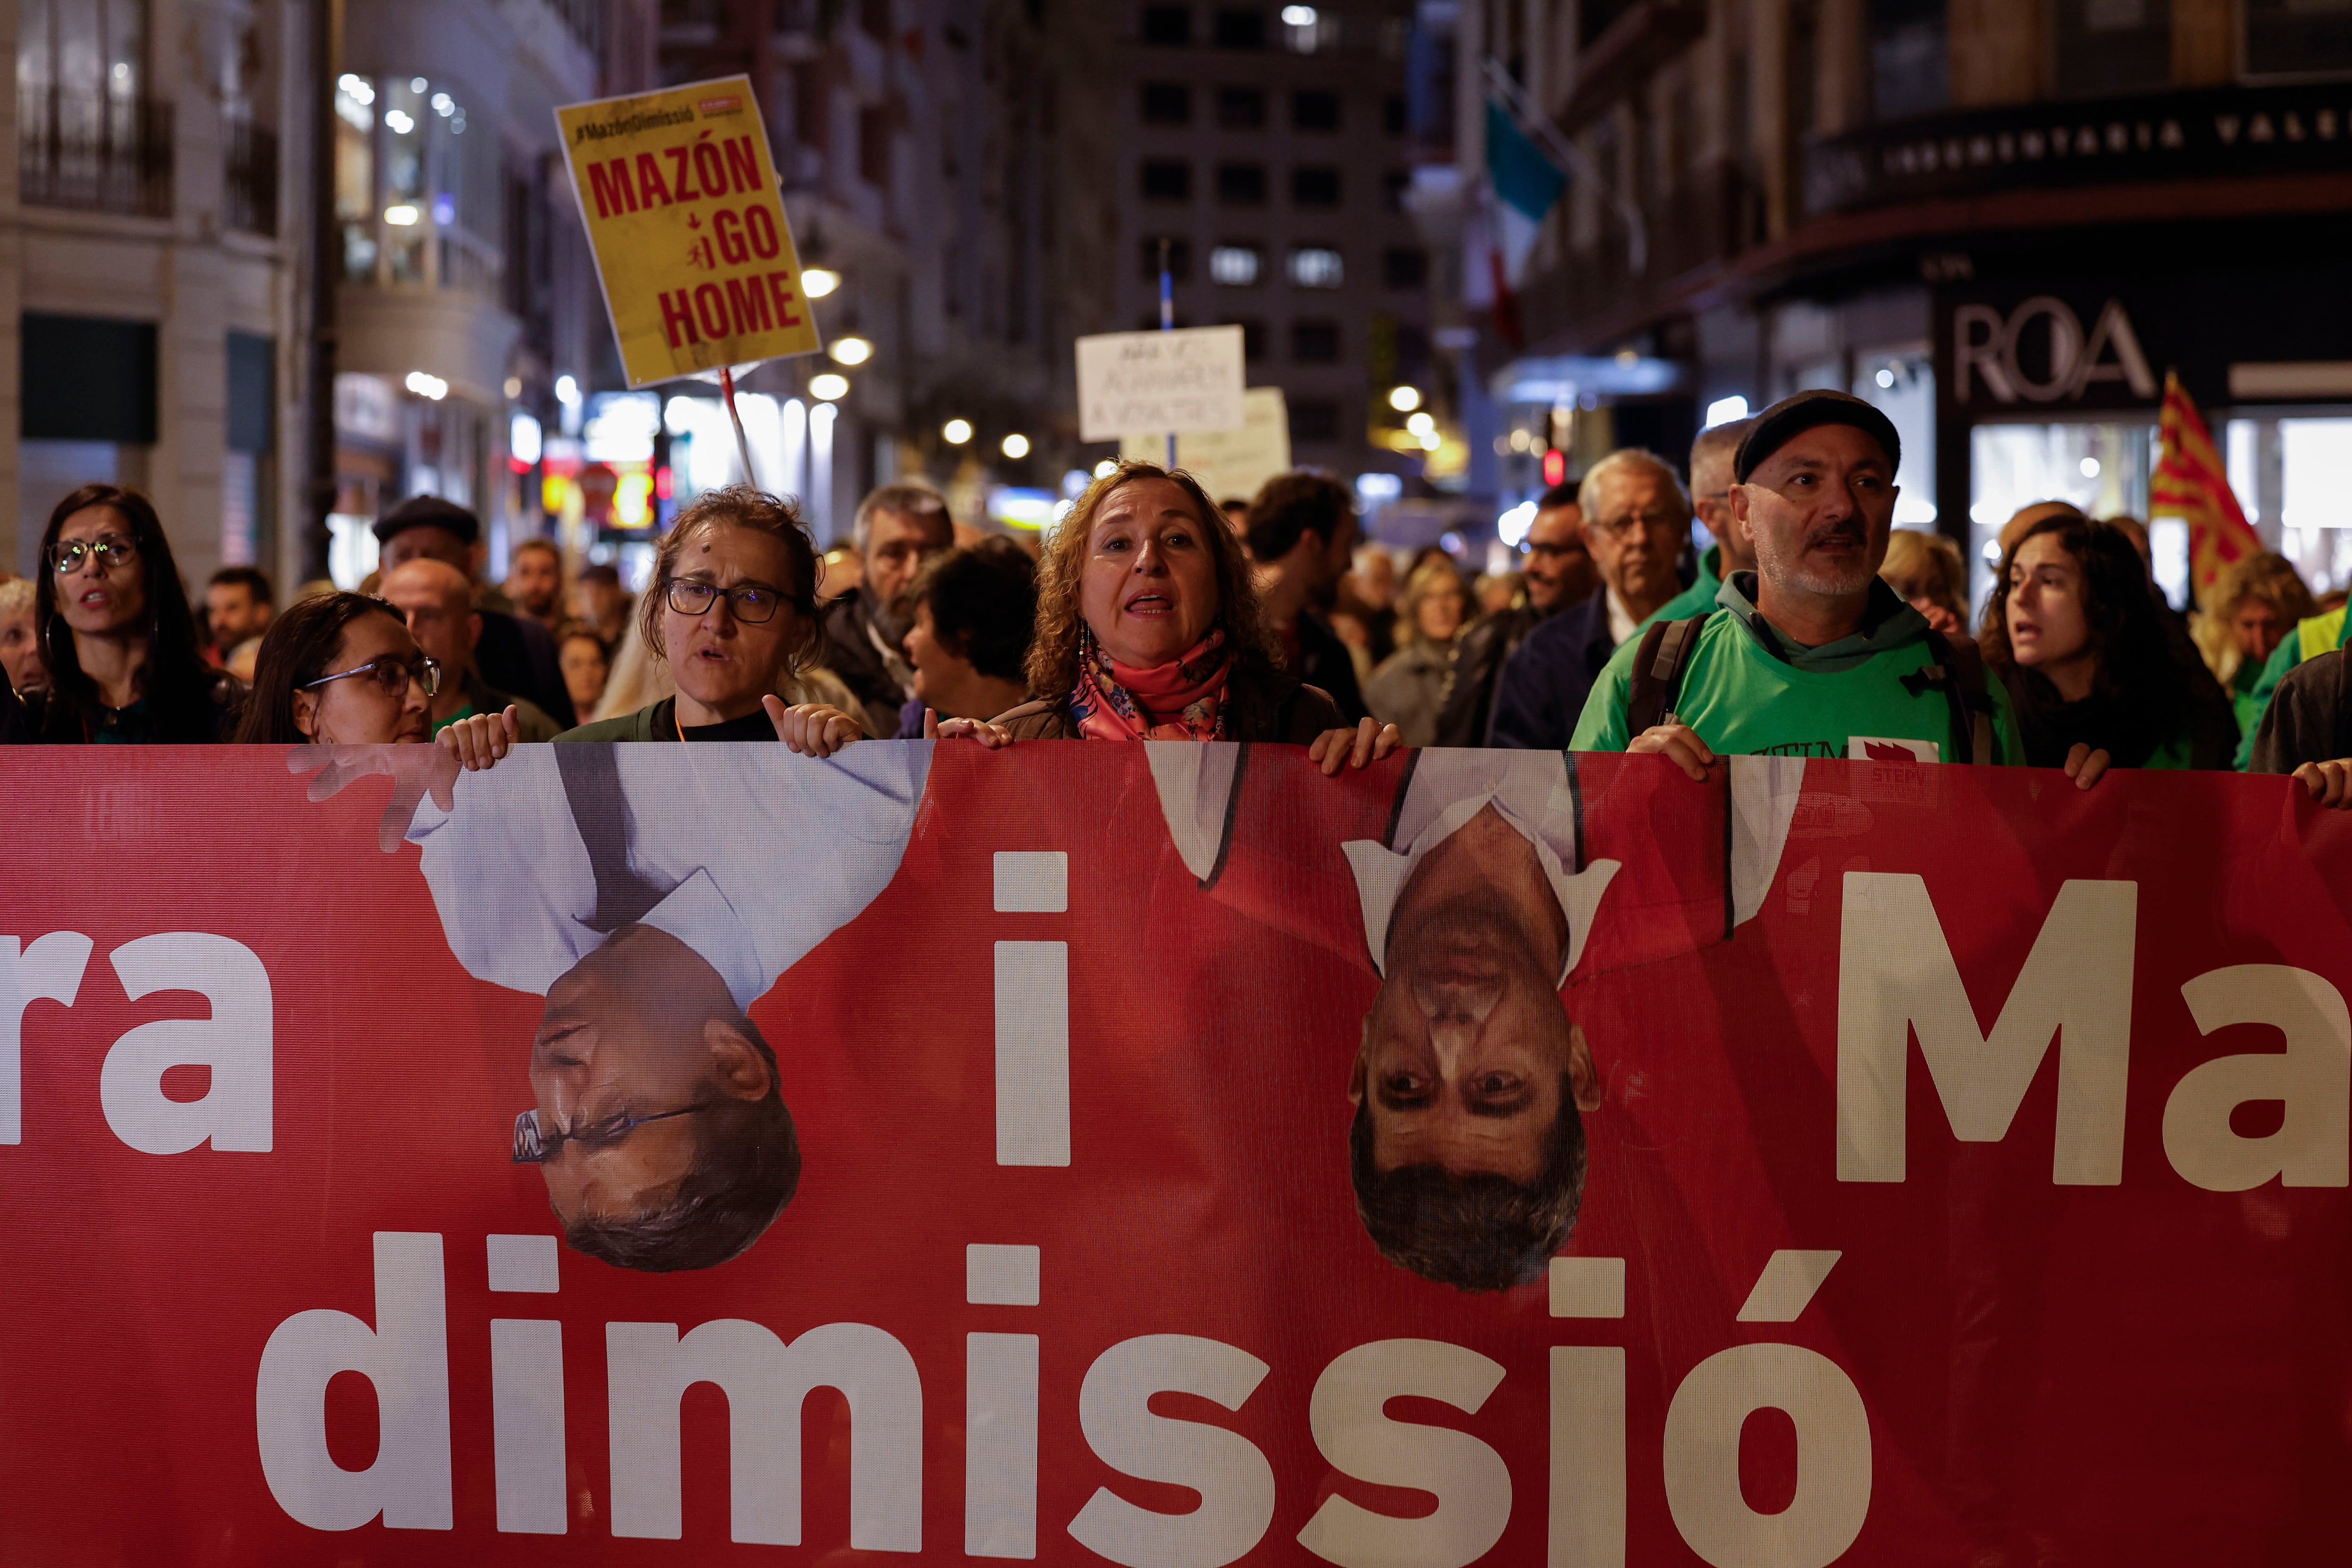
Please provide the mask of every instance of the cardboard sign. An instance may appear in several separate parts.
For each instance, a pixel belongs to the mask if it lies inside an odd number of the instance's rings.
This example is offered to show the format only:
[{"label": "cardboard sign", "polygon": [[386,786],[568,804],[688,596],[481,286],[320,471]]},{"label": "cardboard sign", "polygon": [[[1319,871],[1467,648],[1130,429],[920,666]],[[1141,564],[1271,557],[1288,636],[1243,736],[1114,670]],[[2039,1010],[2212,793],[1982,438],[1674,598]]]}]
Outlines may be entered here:
[{"label": "cardboard sign", "polygon": [[1082,441],[1115,441],[1139,431],[1207,432],[1237,429],[1244,424],[1244,332],[1238,325],[1162,331],[1118,333],[1078,338],[1076,344]]},{"label": "cardboard sign", "polygon": [[798,262],[759,109],[748,78],[740,76],[633,97],[602,100],[557,109],[560,132],[630,386],[634,387],[712,368],[814,352],[823,346],[802,291]]},{"label": "cardboard sign", "polygon": [[[1285,395],[1279,387],[1249,387],[1244,396],[1244,423],[1235,429],[1179,432],[1177,464],[1191,472],[1214,500],[1250,499],[1270,479],[1291,468]],[[1131,434],[1121,440],[1121,458],[1156,463],[1166,461],[1165,434]]]}]

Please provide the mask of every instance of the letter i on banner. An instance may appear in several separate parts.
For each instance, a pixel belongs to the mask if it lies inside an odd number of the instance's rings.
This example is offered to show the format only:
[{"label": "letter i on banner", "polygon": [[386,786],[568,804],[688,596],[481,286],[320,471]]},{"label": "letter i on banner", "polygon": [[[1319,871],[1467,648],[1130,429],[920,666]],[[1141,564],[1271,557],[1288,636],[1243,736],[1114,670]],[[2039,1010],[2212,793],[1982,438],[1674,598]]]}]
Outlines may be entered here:
[{"label": "letter i on banner", "polygon": [[802,289],[801,272],[758,104],[748,78],[740,76],[644,94],[564,106],[556,110],[559,130],[630,387],[820,349],[822,342]]}]

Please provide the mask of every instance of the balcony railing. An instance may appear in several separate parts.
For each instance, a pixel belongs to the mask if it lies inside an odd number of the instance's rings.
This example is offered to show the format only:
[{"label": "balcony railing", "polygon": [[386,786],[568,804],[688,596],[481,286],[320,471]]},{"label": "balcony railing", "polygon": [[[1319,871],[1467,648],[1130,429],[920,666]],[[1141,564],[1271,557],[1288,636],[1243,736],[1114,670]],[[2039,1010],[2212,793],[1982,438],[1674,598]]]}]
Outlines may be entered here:
[{"label": "balcony railing", "polygon": [[169,216],[172,209],[173,118],[170,102],[26,87],[18,92],[20,200],[26,205],[152,217]]},{"label": "balcony railing", "polygon": [[224,163],[224,212],[227,226],[236,231],[273,237],[278,233],[278,144],[273,132],[234,118],[225,123]]}]

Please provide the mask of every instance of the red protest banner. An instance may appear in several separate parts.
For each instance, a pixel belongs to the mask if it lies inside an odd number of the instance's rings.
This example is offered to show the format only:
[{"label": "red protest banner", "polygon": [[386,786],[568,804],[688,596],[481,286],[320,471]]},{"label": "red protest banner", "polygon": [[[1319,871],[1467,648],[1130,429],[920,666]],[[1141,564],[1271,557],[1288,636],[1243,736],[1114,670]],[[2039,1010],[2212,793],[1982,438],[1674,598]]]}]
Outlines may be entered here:
[{"label": "red protest banner", "polygon": [[2352,830],[2278,779],[2117,774],[2085,795],[2024,770],[1744,760],[1705,786],[1649,758],[1424,752],[1328,781],[1285,748],[863,743],[825,763],[758,747],[532,747],[462,781],[377,777],[431,752],[47,752],[8,760],[21,836],[0,965],[0,1316],[12,1352],[0,1387],[0,1559],[89,1563],[838,1561],[852,1552],[1084,1563],[2302,1563],[2338,1557],[2352,1532],[2346,1147],[2352,1122]]}]

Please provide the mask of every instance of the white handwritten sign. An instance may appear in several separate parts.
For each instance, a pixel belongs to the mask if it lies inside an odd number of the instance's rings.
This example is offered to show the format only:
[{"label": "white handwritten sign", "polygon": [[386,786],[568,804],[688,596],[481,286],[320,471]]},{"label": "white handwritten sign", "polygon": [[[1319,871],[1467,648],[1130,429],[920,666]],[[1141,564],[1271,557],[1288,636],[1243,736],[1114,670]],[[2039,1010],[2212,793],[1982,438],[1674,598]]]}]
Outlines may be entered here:
[{"label": "white handwritten sign", "polygon": [[1163,331],[1117,333],[1079,338],[1076,345],[1082,441],[1116,441],[1137,431],[1230,431],[1244,425],[1243,330],[1237,325]]},{"label": "white handwritten sign", "polygon": [[[1225,431],[1178,431],[1177,464],[1192,473],[1214,500],[1250,499],[1269,479],[1291,467],[1285,395],[1277,387],[1252,387],[1244,395],[1244,425]],[[1166,435],[1131,433],[1121,440],[1121,457],[1157,464],[1166,459]]]}]

